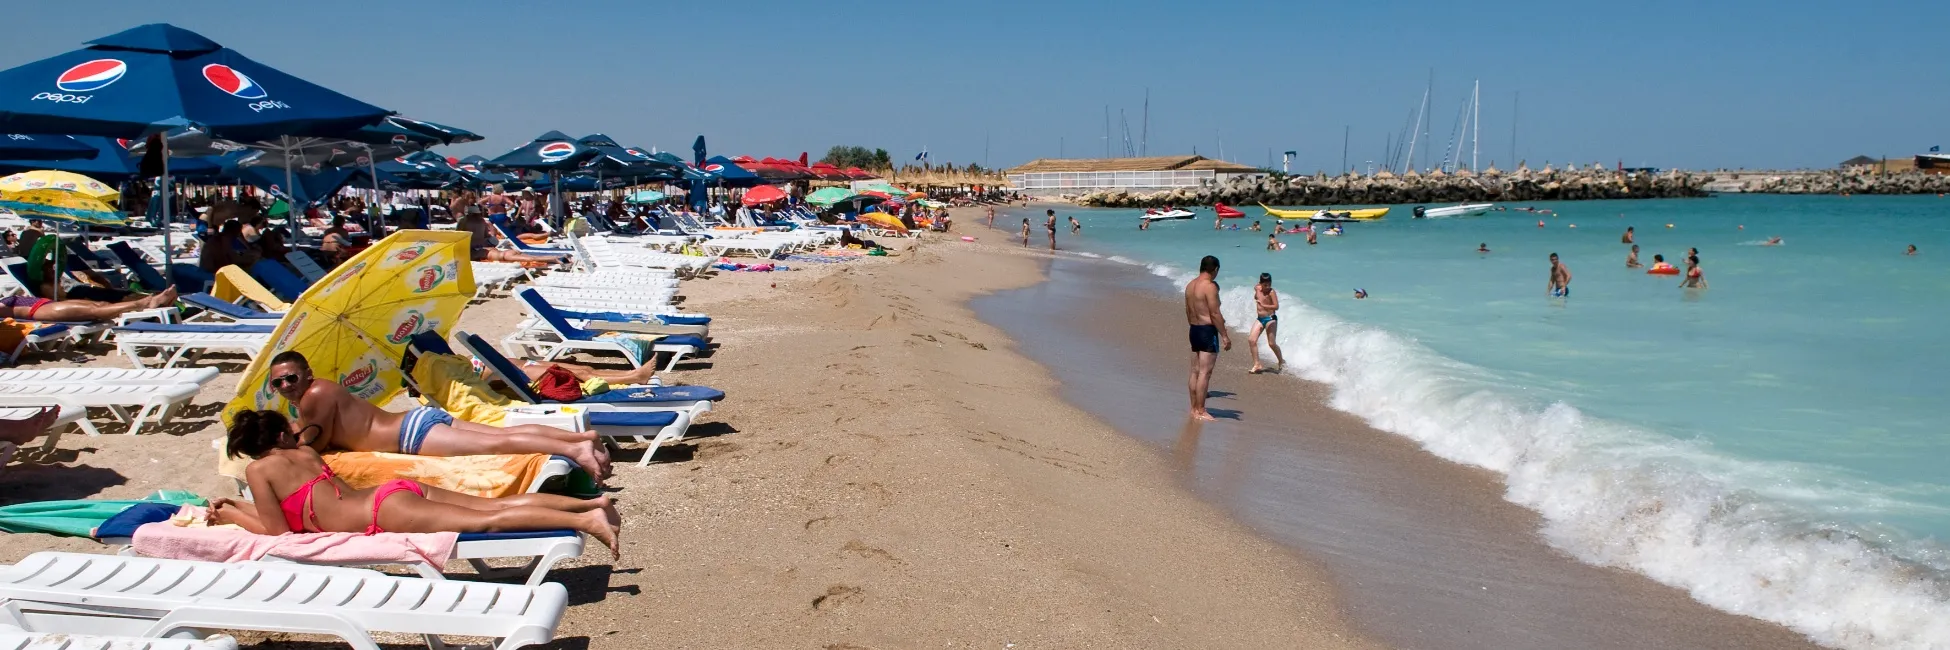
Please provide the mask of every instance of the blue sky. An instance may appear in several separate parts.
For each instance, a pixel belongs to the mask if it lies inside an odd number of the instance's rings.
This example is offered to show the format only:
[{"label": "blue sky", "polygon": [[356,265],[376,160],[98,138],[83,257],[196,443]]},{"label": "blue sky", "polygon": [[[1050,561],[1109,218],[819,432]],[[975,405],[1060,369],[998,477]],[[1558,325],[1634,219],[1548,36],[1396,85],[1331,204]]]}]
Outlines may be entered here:
[{"label": "blue sky", "polygon": [[0,68],[21,65],[137,24],[171,21],[273,66],[401,113],[470,128],[491,138],[453,151],[494,156],[552,128],[578,135],[601,131],[626,144],[687,151],[692,137],[704,133],[715,152],[781,157],[841,144],[881,147],[905,159],[927,146],[935,160],[1009,166],[1039,157],[1104,155],[1104,108],[1111,107],[1113,154],[1122,150],[1118,111],[1124,109],[1135,141],[1146,87],[1151,97],[1149,151],[1154,155],[1192,152],[1263,165],[1270,151],[1298,150],[1297,172],[1341,166],[1343,128],[1351,128],[1351,164],[1381,157],[1385,137],[1402,130],[1434,69],[1431,121],[1438,159],[1471,80],[1482,80],[1482,163],[1510,167],[1513,93],[1522,93],[1516,155],[1536,165],[1569,160],[1667,167],[1827,167],[1856,154],[1902,156],[1950,142],[1950,65],[1943,64],[1943,31],[1950,13],[1943,3],[1750,1],[1328,3],[1108,1],[1076,2],[882,3],[841,1],[668,3],[658,2],[101,2],[62,0],[59,11],[14,12],[0,46]]}]

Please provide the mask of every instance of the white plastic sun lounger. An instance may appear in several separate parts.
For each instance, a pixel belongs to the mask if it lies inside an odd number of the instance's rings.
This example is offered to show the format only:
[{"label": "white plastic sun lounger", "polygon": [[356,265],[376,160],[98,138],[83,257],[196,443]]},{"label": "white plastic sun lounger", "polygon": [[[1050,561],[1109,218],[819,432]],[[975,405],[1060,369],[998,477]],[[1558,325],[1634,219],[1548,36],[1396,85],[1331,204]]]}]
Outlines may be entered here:
[{"label": "white plastic sun lounger", "polygon": [[649,275],[635,275],[605,272],[597,273],[570,273],[556,272],[547,274],[529,281],[529,285],[575,289],[588,289],[619,290],[632,292],[674,290],[679,282],[675,277],[666,274],[661,277]]},{"label": "white plastic sun lounger", "polygon": [[219,370],[211,367],[197,368],[153,369],[87,368],[31,369],[0,370],[0,382],[119,384],[148,384],[205,383],[219,376]]},{"label": "white plastic sun lounger", "polygon": [[[143,424],[153,418],[158,425],[166,424],[173,413],[175,405],[189,402],[198,392],[201,385],[194,383],[152,384],[90,383],[43,383],[0,381],[0,406],[36,406],[54,402],[81,407],[103,407],[111,411],[116,418],[129,423],[128,435],[137,434]],[[87,419],[76,419],[76,425],[89,435],[100,435],[98,431]],[[140,407],[133,417],[127,412],[127,407]]]},{"label": "white plastic sun lounger", "polygon": [[777,257],[781,250],[788,247],[787,243],[775,240],[739,237],[711,239],[700,243],[700,247],[719,256],[725,256],[734,252],[745,252],[757,257],[769,259]]},{"label": "white plastic sun lounger", "polygon": [[137,325],[116,328],[115,340],[118,350],[139,367],[147,367],[140,355],[141,350],[147,348],[159,348],[161,360],[156,367],[168,368],[187,357],[193,362],[204,353],[216,350],[241,352],[252,359],[266,346],[275,328],[267,325],[204,325],[142,326]]},{"label": "white plastic sun lounger", "polygon": [[[58,409],[56,419],[49,426],[45,434],[44,440],[39,449],[39,453],[46,454],[55,449],[62,434],[69,426],[85,421],[85,409],[74,405],[57,403],[50,400],[48,403],[34,406],[0,407],[0,420],[23,420],[33,417],[44,409],[51,406]],[[5,646],[0,643],[0,650],[5,650]]]},{"label": "white plastic sun lounger", "polygon": [[524,285],[516,288],[516,293],[532,290],[552,302],[580,304],[609,305],[624,311],[637,311],[673,308],[671,300],[677,295],[674,289],[647,289],[636,291],[621,289],[579,288]]},{"label": "white plastic sun lounger", "polygon": [[[537,585],[542,583],[551,569],[564,559],[580,557],[585,546],[582,534],[573,530],[542,530],[502,533],[462,533],[458,538],[452,559],[469,561],[479,579],[494,580],[522,576],[526,585]],[[446,580],[450,577],[442,572],[443,567],[422,562],[405,565],[421,577],[430,580]],[[139,557],[128,538],[101,538],[103,544],[123,546],[117,554],[126,557]],[[487,560],[526,558],[527,562],[521,566],[497,567],[489,565]],[[357,563],[352,564],[318,565],[368,568],[390,565],[386,563]],[[261,562],[307,564],[303,562],[267,555]]]},{"label": "white plastic sun lounger", "polygon": [[0,650],[237,650],[238,646],[234,638],[221,635],[202,640],[188,639],[151,639],[73,634],[26,632],[11,626],[0,625]]},{"label": "white plastic sun lounger", "polygon": [[373,632],[423,634],[432,648],[444,648],[440,635],[492,636],[496,650],[509,650],[551,641],[566,606],[566,591],[560,584],[512,585],[387,576],[374,570],[260,562],[220,563],[39,551],[0,571],[0,622],[33,632],[103,634],[155,638],[201,633],[202,629],[250,630],[335,636],[359,650],[379,650]]}]

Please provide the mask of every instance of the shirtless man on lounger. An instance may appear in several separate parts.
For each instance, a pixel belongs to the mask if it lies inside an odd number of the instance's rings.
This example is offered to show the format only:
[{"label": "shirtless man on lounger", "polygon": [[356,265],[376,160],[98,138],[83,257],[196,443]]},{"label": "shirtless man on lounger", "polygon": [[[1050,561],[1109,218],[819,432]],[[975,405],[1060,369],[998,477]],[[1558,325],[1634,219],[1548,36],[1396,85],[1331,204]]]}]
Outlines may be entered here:
[{"label": "shirtless man on lounger", "polygon": [[570,457],[594,476],[605,477],[610,473],[608,453],[593,432],[575,432],[539,425],[499,427],[461,421],[442,410],[423,406],[402,414],[382,410],[357,397],[335,382],[316,379],[302,353],[287,350],[274,357],[268,370],[270,387],[298,407],[299,441],[321,452],[333,449],[439,456],[540,453]]},{"label": "shirtless man on lounger", "polygon": [[162,292],[115,303],[87,300],[69,300],[55,301],[28,295],[0,297],[0,308],[4,308],[3,316],[19,320],[30,320],[44,322],[81,322],[108,321],[128,312],[160,308],[174,304],[178,293],[171,287]]}]

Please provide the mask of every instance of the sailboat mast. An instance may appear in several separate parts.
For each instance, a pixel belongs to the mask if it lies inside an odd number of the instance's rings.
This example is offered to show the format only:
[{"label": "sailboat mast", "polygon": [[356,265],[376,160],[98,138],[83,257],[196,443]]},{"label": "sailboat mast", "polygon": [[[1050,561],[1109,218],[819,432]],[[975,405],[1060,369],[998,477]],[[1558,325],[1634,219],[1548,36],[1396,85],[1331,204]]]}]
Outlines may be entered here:
[{"label": "sailboat mast", "polygon": [[[1425,89],[1425,94],[1418,106],[1415,120],[1412,128],[1410,141],[1405,162],[1408,169],[1413,169],[1413,161],[1416,149],[1422,129],[1422,122],[1427,106],[1429,89]],[[1397,173],[1406,173],[1406,169]]]},{"label": "sailboat mast", "polygon": [[1139,156],[1148,156],[1148,86],[1145,91],[1141,127],[1141,131],[1138,152]]},{"label": "sailboat mast", "polygon": [[1517,135],[1518,113],[1520,105],[1520,90],[1513,95],[1512,127],[1511,132],[1511,151],[1510,164],[1514,167],[1517,163]]},{"label": "sailboat mast", "polygon": [[1478,167],[1480,144],[1480,80],[1476,80],[1472,96],[1473,117],[1472,122],[1472,160],[1470,168],[1473,173],[1478,171]]},{"label": "sailboat mast", "polygon": [[1104,158],[1111,158],[1110,151],[1109,139],[1110,133],[1110,123],[1108,113],[1108,105],[1104,106],[1104,133],[1103,137],[1104,149]]}]

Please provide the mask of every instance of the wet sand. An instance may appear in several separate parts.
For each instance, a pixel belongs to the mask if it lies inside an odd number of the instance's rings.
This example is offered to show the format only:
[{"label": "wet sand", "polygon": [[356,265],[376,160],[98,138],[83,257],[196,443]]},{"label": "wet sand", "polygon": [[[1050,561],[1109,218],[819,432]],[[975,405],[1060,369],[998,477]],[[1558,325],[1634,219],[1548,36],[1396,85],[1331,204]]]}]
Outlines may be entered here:
[{"label": "wet sand", "polygon": [[1402,648],[1818,648],[1786,627],[1705,607],[1679,591],[1626,571],[1587,566],[1549,547],[1535,534],[1541,522],[1535,514],[1502,500],[1503,483],[1493,473],[1440,460],[1414,444],[1326,406],[1326,387],[1285,375],[1250,375],[1246,335],[1236,333],[1215,374],[1210,410],[1221,420],[1200,426],[1186,419],[1185,367],[1189,358],[1181,304],[1170,297],[1177,288],[1139,267],[1063,255],[1044,263],[1052,281],[975,300],[978,314],[1022,342],[1023,350],[1055,374],[1064,397],[1170,458],[1181,481],[1256,530],[1326,565],[1355,624],[1385,643]]}]

